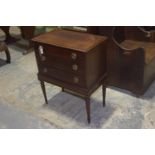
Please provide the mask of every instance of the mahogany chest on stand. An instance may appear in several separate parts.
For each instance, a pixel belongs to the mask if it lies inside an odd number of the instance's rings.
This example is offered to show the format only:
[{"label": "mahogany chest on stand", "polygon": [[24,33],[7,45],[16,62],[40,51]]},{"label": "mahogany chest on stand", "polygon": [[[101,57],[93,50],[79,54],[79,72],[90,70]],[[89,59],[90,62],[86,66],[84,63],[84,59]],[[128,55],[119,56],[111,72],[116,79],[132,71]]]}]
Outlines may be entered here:
[{"label": "mahogany chest on stand", "polygon": [[[46,103],[48,103],[46,94],[44,81],[61,87],[62,87],[62,90],[67,89],[79,94],[78,96],[84,98],[86,102],[85,101],[86,105],[87,119],[90,124],[90,96],[98,87],[102,85],[104,80],[106,76],[106,52],[107,38],[103,36],[99,36],[91,34],[84,33],[64,30],[60,29],[57,29],[51,32],[43,34],[32,39],[34,46],[37,63],[39,72],[38,73],[38,79],[40,80],[42,89]],[[103,90],[103,98],[104,96],[104,88]],[[104,103],[104,97],[103,100]]]}]

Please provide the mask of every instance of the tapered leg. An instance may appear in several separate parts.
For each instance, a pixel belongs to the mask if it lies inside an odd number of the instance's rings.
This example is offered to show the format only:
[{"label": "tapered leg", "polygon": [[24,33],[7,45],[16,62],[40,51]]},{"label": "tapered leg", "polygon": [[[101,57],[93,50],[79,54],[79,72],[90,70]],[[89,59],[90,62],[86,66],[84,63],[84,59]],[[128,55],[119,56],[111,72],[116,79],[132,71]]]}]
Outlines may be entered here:
[{"label": "tapered leg", "polygon": [[103,100],[103,107],[105,107],[106,103],[105,104],[106,94],[106,87],[103,83],[102,88]]},{"label": "tapered leg", "polygon": [[88,123],[92,122],[91,121],[90,112],[90,98],[89,97],[85,99],[86,106],[87,118]]},{"label": "tapered leg", "polygon": [[6,55],[6,62],[9,63],[10,63],[11,59],[9,50],[7,46],[4,42],[0,42],[0,51],[4,51]]},{"label": "tapered leg", "polygon": [[7,47],[6,46],[5,55],[6,53],[6,58],[7,58],[6,62],[9,63],[11,62],[10,53]]},{"label": "tapered leg", "polygon": [[64,88],[62,88],[62,92],[64,92]]},{"label": "tapered leg", "polygon": [[47,99],[45,86],[44,81],[40,81],[42,90],[43,92],[44,97],[46,105],[47,103],[48,105],[48,100]]}]

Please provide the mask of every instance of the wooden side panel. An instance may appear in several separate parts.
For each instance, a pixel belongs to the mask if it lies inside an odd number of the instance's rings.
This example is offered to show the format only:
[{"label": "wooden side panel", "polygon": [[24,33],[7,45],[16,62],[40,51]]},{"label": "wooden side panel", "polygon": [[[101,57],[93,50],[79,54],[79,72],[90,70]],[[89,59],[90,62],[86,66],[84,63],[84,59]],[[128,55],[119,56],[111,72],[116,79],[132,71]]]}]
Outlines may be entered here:
[{"label": "wooden side panel", "polygon": [[95,84],[96,82],[104,76],[107,70],[106,63],[106,51],[107,45],[105,41],[104,43],[103,43],[99,45],[87,54],[86,67],[86,76],[87,86],[88,88]]}]

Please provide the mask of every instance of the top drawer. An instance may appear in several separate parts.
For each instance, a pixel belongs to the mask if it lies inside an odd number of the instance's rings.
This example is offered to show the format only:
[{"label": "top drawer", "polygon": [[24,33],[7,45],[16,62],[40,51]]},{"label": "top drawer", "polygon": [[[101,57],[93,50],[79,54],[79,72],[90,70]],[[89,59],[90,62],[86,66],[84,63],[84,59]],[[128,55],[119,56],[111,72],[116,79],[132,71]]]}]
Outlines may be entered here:
[{"label": "top drawer", "polygon": [[80,63],[84,62],[84,54],[82,53],[77,52],[73,50],[63,48],[59,47],[46,45],[45,44],[42,44],[38,45],[34,48],[38,48],[36,49],[38,52],[39,56],[53,57],[53,58],[55,57],[65,61],[80,62]]}]

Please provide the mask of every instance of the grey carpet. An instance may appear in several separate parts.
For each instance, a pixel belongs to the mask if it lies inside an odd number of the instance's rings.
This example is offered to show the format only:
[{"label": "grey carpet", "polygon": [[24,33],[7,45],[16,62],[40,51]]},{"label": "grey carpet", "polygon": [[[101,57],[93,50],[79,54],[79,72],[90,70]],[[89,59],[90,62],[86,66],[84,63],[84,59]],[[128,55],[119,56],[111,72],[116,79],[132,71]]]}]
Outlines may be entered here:
[{"label": "grey carpet", "polygon": [[15,106],[7,104],[5,101],[1,100],[0,101],[0,128],[7,129],[43,129],[48,129],[55,128],[55,126],[47,121],[40,118],[36,117],[21,109]]}]

